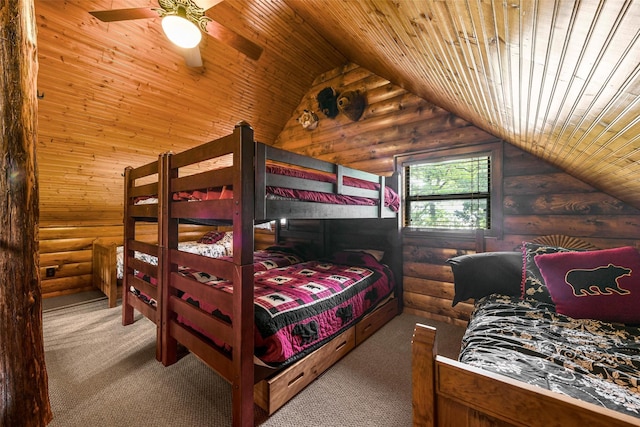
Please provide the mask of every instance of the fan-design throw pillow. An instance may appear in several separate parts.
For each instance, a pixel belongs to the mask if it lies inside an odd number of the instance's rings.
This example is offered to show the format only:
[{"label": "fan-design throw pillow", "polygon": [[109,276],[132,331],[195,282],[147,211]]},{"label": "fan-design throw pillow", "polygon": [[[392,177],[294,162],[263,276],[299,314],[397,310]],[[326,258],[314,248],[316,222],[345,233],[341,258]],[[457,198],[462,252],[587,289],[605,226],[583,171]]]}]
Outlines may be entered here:
[{"label": "fan-design throw pillow", "polygon": [[633,247],[618,248],[583,252],[568,252],[535,256],[535,261],[543,277],[558,312],[574,318],[585,318],[633,324],[640,323],[640,253]]},{"label": "fan-design throw pillow", "polygon": [[534,300],[550,304],[554,304],[552,300],[542,275],[533,258],[539,255],[573,251],[570,249],[560,247],[550,246],[529,242],[523,242],[522,247],[522,269],[521,298],[524,299]]}]

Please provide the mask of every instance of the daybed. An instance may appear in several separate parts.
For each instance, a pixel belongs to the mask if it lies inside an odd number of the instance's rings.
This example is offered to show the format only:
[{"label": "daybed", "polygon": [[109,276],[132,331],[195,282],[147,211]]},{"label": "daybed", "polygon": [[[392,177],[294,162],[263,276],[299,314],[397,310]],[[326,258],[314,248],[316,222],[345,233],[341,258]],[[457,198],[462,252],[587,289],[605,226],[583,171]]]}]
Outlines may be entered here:
[{"label": "daybed", "polygon": [[[640,327],[640,314],[631,297],[640,292],[640,253],[632,247],[598,250],[577,239],[555,236],[523,244],[520,252],[481,253],[449,259],[454,274],[456,301],[475,298],[475,308],[464,336],[460,357],[456,361],[437,355],[435,328],[417,323],[413,339],[413,421],[415,426],[623,426],[640,425]],[[571,243],[559,246],[548,241]]]},{"label": "daybed", "polygon": [[[269,413],[273,412],[340,358],[398,313],[398,289],[390,270],[367,251],[341,251],[345,249],[385,250],[385,262],[394,267],[397,280],[400,264],[396,214],[398,198],[381,177],[276,149],[254,141],[251,127],[241,122],[231,135],[176,154],[162,153],[158,162],[126,172],[125,235],[125,290],[132,286],[157,302],[156,309],[127,291],[123,299],[123,324],[133,322],[133,307],[160,325],[157,355],[166,366],[176,362],[181,348],[189,350],[232,384],[233,402],[233,425],[253,425],[254,401]],[[287,228],[277,233],[280,251],[299,246],[284,240],[304,241],[313,235],[320,258],[262,271],[254,252],[254,224],[286,217],[289,225],[308,218],[318,225],[319,233],[296,232]],[[209,258],[178,250],[178,224],[186,221],[195,223],[230,224],[233,232],[233,248],[231,257]],[[159,245],[150,245],[135,240],[135,222],[147,219],[157,221],[159,228]],[[266,292],[261,286],[273,282],[292,282],[292,276],[319,277],[320,269],[329,272],[328,281],[297,282],[295,286],[283,285]],[[266,343],[267,330],[276,331],[273,335],[290,335],[289,344]],[[134,250],[158,257],[157,267],[143,262],[134,257]],[[288,347],[275,358],[259,358],[279,346]],[[304,315],[286,316],[298,304],[309,311]],[[138,185],[136,180],[157,173],[156,181]],[[150,204],[138,205],[137,201],[152,196],[158,199]],[[330,230],[341,227],[349,232],[335,237]],[[272,321],[268,326],[255,325],[260,318]],[[330,336],[325,331],[326,326],[333,326]],[[285,291],[298,292],[295,297]]]}]

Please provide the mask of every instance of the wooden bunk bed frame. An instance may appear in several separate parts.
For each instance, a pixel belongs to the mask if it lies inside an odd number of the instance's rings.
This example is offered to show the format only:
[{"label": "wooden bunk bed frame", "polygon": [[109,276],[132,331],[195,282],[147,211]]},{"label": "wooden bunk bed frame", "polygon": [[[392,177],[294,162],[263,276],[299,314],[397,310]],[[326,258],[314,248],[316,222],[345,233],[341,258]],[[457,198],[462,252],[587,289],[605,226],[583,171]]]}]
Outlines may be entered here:
[{"label": "wooden bunk bed frame", "polygon": [[[122,278],[118,278],[117,271],[117,258],[118,244],[111,239],[98,238],[92,244],[92,282],[107,298],[108,307],[112,308],[116,307],[118,298],[122,297],[122,289],[123,282]],[[181,241],[195,241],[207,231],[211,231],[211,227],[207,228],[198,228],[191,231],[181,232],[180,237]],[[159,235],[157,229],[153,236],[145,232],[144,240],[155,241]],[[137,238],[142,239],[143,235]]]},{"label": "wooden bunk bed frame", "polygon": [[[357,345],[398,314],[401,289],[399,238],[396,213],[384,206],[385,178],[277,149],[254,141],[252,127],[241,121],[230,135],[177,154],[167,153],[160,155],[159,160],[135,169],[127,168],[125,175],[125,268],[124,289],[132,285],[157,300],[157,310],[146,304],[129,292],[123,292],[123,325],[133,322],[134,308],[158,325],[156,356],[165,365],[175,364],[183,347],[190,351],[232,384],[232,418],[234,426],[248,426],[254,424],[254,402],[271,414]],[[297,219],[382,219],[391,229],[392,243],[386,241],[379,249],[393,250],[392,262],[397,286],[396,296],[317,350],[285,369],[277,371],[254,366],[254,316],[253,281],[254,223],[278,218]],[[233,232],[233,262],[191,254],[178,250],[178,224],[185,220],[205,223],[210,220],[231,222]],[[289,187],[367,197],[379,199],[377,206],[328,205],[320,203],[269,199],[266,194],[266,186],[280,186],[284,179]],[[265,166],[268,160],[335,174],[338,184],[314,182],[298,178],[284,178],[267,173]],[[195,285],[177,272],[177,266],[187,266],[234,282],[234,294],[226,294],[214,288]],[[233,198],[187,202],[172,200],[173,193],[222,186],[233,187]],[[215,303],[221,310],[232,314],[233,324],[226,323],[195,308],[177,297],[177,289]],[[177,321],[176,315],[182,315],[231,345],[232,350],[229,355]],[[154,245],[135,240],[135,223],[141,221],[157,221],[159,229],[158,245]],[[232,166],[212,169],[183,176],[181,170],[229,156],[233,157]],[[341,185],[343,175],[372,180],[373,176],[380,187],[379,191],[356,189]],[[158,256],[158,266],[153,266],[133,258],[134,250]],[[134,205],[135,197],[157,195],[158,204]],[[133,275],[135,269],[158,279],[156,287]],[[158,174],[155,182],[136,185],[136,180]],[[336,247],[345,248],[357,243],[335,242]]]},{"label": "wooden bunk bed frame", "polygon": [[[438,355],[436,343],[436,328],[417,323],[415,327],[412,342],[412,393],[413,425],[423,427],[495,427],[524,426],[528,427],[573,426],[605,427],[640,426],[640,419],[603,407],[544,389]],[[533,242],[542,244],[583,249],[594,249],[594,246],[575,238],[559,235],[537,237]],[[483,245],[478,245],[478,252],[484,251]]]},{"label": "wooden bunk bed frame", "polygon": [[[161,190],[162,181],[161,156],[158,160],[136,168],[126,167],[125,172],[124,209],[124,269],[122,290],[122,325],[128,325],[134,323],[134,310],[138,311],[156,324],[156,359],[161,361],[161,312],[159,308],[161,303],[160,273],[162,269],[161,244],[161,221],[164,216],[159,213],[163,202]],[[148,243],[138,238],[136,224],[140,222],[158,222],[158,236],[157,243]],[[157,301],[156,308],[144,302],[129,291],[131,285]],[[133,257],[136,251],[158,258],[156,266]],[[135,276],[135,271],[139,271],[151,277],[156,278],[157,282],[155,286]],[[142,197],[152,197],[157,198],[157,203],[135,204],[135,200]],[[115,248],[113,248],[113,257],[109,261],[115,270]]]}]

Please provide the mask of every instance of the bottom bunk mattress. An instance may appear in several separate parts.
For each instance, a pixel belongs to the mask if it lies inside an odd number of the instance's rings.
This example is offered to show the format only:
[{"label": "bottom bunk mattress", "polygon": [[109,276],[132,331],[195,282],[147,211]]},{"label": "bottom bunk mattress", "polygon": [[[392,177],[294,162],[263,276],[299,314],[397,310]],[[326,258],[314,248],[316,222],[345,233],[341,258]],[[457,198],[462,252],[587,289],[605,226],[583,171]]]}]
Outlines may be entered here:
[{"label": "bottom bunk mattress", "polygon": [[[275,268],[286,266],[303,262],[310,254],[308,250],[305,246],[300,245],[296,246],[273,246],[263,250],[258,250],[253,253],[253,264],[255,273]],[[199,244],[195,245],[187,244],[179,244],[179,250],[213,258],[218,258],[222,260],[232,261],[232,256],[228,254],[224,256],[213,256],[210,250],[201,251],[201,249],[208,245]],[[205,273],[194,271],[184,267],[179,267],[179,270],[182,274],[190,276],[203,283],[215,283],[217,279]],[[157,307],[157,301],[131,285],[128,290],[144,302],[154,307]],[[135,276],[155,286],[157,285],[157,278],[149,276],[141,272],[136,271]],[[145,254],[141,254],[140,259],[153,264],[157,264],[157,258]]]},{"label": "bottom bunk mattress", "polygon": [[[370,254],[363,252],[345,252],[335,253],[330,259],[309,261],[271,269],[263,269],[255,273],[254,297],[255,301],[255,355],[262,364],[272,367],[282,367],[293,363],[321,346],[335,336],[353,325],[391,295],[394,289],[393,275],[387,266],[379,262]],[[229,313],[223,313],[215,306],[205,301],[199,301],[188,294],[180,294],[181,298],[202,310],[228,322],[232,321]],[[182,274],[188,275],[207,285],[219,287],[229,293],[233,292],[232,284],[209,277],[202,277],[201,273],[182,270]],[[204,330],[186,319],[178,316],[177,321],[199,332],[217,346],[230,351],[230,347],[209,334]]]},{"label": "bottom bunk mattress", "polygon": [[588,319],[574,319],[555,312],[553,305],[535,301],[523,301],[518,298],[499,295],[492,295],[478,300],[463,340],[459,361],[505,376],[640,418],[640,328]]},{"label": "bottom bunk mattress", "polygon": [[[179,250],[213,258],[218,258],[232,255],[233,251],[233,231],[221,232],[213,231],[215,232],[208,232],[197,241],[180,242],[178,245]],[[124,276],[124,247],[119,245],[116,249],[116,278],[121,280]],[[152,255],[141,253],[136,251],[134,257],[152,265],[157,265],[157,258]]]}]

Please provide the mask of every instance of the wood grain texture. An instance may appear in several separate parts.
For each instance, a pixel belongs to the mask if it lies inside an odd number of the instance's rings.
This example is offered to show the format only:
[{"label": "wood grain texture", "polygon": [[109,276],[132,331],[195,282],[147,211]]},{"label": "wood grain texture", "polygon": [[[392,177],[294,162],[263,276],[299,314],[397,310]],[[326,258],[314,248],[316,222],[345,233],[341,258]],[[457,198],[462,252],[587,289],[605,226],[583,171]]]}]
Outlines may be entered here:
[{"label": "wood grain texture", "polygon": [[[505,193],[502,200],[503,213],[502,220],[496,226],[502,229],[502,238],[484,238],[485,251],[515,251],[523,241],[529,241],[543,235],[566,234],[583,238],[598,247],[605,248],[628,245],[639,247],[640,226],[638,210],[549,165],[545,162],[510,145],[505,145],[503,187]],[[458,255],[475,253],[478,249],[473,238],[461,239],[452,237],[434,236],[405,231],[403,235],[403,266],[405,289],[404,299],[405,307],[426,317],[438,320],[449,317],[448,322],[468,320],[472,307],[471,302],[451,308],[453,296],[453,274],[445,260]]]},{"label": "wood grain texture", "polygon": [[636,2],[559,2],[548,0],[509,3],[454,0],[448,1],[390,1],[368,0],[353,2],[329,0],[322,9],[305,0],[288,0],[288,4],[351,61],[359,65],[527,152],[541,158],[597,188],[640,208],[638,136],[640,128],[640,106],[637,89],[640,73],[638,54],[640,5]]},{"label": "wood grain texture", "polygon": [[436,354],[436,332],[435,328],[416,323],[412,345],[412,391],[413,425],[417,427],[439,426],[444,427],[507,427],[523,426],[532,427],[563,426],[590,426],[607,427],[638,426],[637,418],[525,383],[461,363]]},{"label": "wood grain texture", "polygon": [[[162,33],[159,18],[105,23],[91,16],[88,11],[132,7],[131,2],[98,0],[64,2],[36,1],[40,67],[38,79],[40,118],[38,157],[41,185],[41,223],[45,225],[63,225],[78,222],[100,224],[119,222],[122,218],[122,174],[126,166],[138,166],[154,159],[162,152],[172,150],[176,152],[228,134],[237,122],[245,119],[255,128],[257,140],[273,142],[295,107],[316,76],[345,62],[344,56],[324,41],[313,28],[300,22],[285,2],[254,3],[234,0],[222,2],[206,12],[228,28],[265,49],[257,61],[247,57],[228,45],[212,37],[205,37],[200,45],[204,67],[190,69]],[[135,7],[158,7],[155,0],[140,0]]]},{"label": "wood grain texture", "polygon": [[48,392],[48,376],[45,361],[42,322],[42,305],[38,251],[39,188],[36,155],[38,120],[38,106],[36,86],[38,69],[35,11],[31,0],[11,0],[4,3],[0,10],[0,115],[0,179],[3,201],[0,205],[0,275],[3,279],[0,283],[0,426],[16,425],[32,427],[47,425],[53,417]]}]

